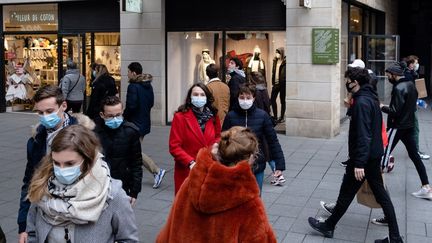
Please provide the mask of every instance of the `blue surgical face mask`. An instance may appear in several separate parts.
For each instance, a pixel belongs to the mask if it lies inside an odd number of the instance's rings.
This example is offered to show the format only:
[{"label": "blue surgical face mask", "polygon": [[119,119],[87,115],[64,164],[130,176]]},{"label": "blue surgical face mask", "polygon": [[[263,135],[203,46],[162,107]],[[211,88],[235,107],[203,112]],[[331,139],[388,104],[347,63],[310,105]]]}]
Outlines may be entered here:
[{"label": "blue surgical face mask", "polygon": [[191,102],[194,106],[198,108],[202,108],[207,102],[207,100],[206,96],[191,96]]},{"label": "blue surgical face mask", "polygon": [[123,117],[121,116],[116,116],[118,117],[108,118],[110,119],[105,119],[105,125],[108,127],[112,129],[117,129],[123,122]]},{"label": "blue surgical face mask", "polygon": [[95,70],[92,71],[93,77],[96,77],[96,73],[97,74]]},{"label": "blue surgical face mask", "polygon": [[69,185],[75,182],[81,174],[81,170],[80,167],[83,162],[79,163],[81,164],[71,167],[61,168],[58,166],[54,165],[54,174],[57,180],[61,183],[65,185]]},{"label": "blue surgical face mask", "polygon": [[59,110],[57,110],[57,111],[47,115],[40,115],[40,123],[48,129],[51,129],[57,126],[61,120],[61,119],[57,114]]}]

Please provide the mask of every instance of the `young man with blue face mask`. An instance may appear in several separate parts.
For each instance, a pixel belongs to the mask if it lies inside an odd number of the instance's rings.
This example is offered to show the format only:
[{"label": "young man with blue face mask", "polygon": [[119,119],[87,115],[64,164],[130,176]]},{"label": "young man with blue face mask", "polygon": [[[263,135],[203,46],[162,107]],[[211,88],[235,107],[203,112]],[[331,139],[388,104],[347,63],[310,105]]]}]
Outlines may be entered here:
[{"label": "young man with blue face mask", "polygon": [[266,165],[266,161],[268,161],[271,153],[271,157],[275,162],[275,167],[274,177],[279,178],[279,177],[283,178],[282,173],[285,169],[285,162],[284,155],[277,137],[270,115],[263,110],[256,107],[254,103],[255,95],[255,87],[251,85],[241,85],[239,89],[238,95],[236,98],[237,101],[232,111],[229,112],[225,118],[222,128],[223,132],[234,126],[241,126],[249,128],[255,133],[259,141],[259,147],[260,151],[258,156],[252,169],[256,178],[259,187],[261,192],[264,176],[264,172]]},{"label": "young man with blue face mask", "polygon": [[[60,88],[52,85],[48,85],[39,89],[35,94],[33,99],[35,103],[34,108],[38,115],[40,124],[35,128],[33,136],[27,141],[27,163],[21,191],[20,204],[17,222],[19,226],[19,242],[25,242],[27,237],[26,228],[26,221],[30,203],[27,198],[28,187],[35,169],[39,164],[41,160],[46,154],[50,152],[50,148],[52,141],[59,131],[67,126],[80,123],[77,118],[64,112],[67,108],[67,104]],[[91,127],[91,123],[88,118],[82,115],[76,115],[86,122]]]},{"label": "young man with blue face mask", "polygon": [[123,110],[121,100],[116,96],[109,96],[102,100],[100,118],[95,120],[96,124],[95,132],[98,136],[102,145],[105,160],[110,167],[112,178],[121,180],[123,188],[130,199],[131,206],[134,206],[138,194],[141,190],[141,183],[143,174],[142,167],[142,159],[139,128],[132,123],[123,120]]}]

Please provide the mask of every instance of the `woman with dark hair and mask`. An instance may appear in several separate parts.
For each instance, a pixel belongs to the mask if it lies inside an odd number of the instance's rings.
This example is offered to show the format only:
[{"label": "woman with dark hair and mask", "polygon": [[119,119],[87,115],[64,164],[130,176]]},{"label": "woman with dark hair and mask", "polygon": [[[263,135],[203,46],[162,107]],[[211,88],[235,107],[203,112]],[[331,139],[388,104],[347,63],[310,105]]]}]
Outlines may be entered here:
[{"label": "woman with dark hair and mask", "polygon": [[219,143],[214,144],[212,148],[202,148],[196,157],[196,165],[191,171],[189,176],[184,182],[176,197],[166,224],[159,234],[156,243],[192,242],[197,243],[217,242],[232,243],[236,242],[261,243],[276,243],[276,237],[268,221],[264,206],[259,196],[259,190],[251,168],[255,162],[259,150],[258,141],[253,132],[247,128],[236,126],[222,133]]},{"label": "woman with dark hair and mask", "polygon": [[214,100],[212,94],[205,85],[201,83],[193,84],[189,90],[186,97],[185,103],[179,107],[173,118],[170,132],[169,143],[169,150],[175,161],[174,173],[175,187],[175,193],[177,193],[184,180],[188,177],[190,169],[194,166],[197,153],[203,147],[211,146],[220,139],[221,126],[220,121],[217,115],[217,109],[212,105]]},{"label": "woman with dark hair and mask", "polygon": [[129,198],[123,189],[121,181],[111,178],[108,166],[99,152],[99,141],[92,131],[80,125],[72,125],[61,130],[53,140],[50,153],[45,156],[33,177],[28,192],[28,198],[32,204],[28,214],[26,230],[28,234],[28,242],[138,242],[138,233],[134,213],[129,202]]}]

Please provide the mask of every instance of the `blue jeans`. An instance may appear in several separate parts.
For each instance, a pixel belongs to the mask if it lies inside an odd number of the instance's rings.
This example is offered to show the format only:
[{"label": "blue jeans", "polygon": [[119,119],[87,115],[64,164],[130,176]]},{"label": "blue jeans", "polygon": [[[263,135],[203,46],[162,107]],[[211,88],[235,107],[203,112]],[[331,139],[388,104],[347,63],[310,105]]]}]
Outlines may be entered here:
[{"label": "blue jeans", "polygon": [[264,171],[254,174],[256,178],[257,183],[260,190],[260,197],[261,195],[262,188],[264,176]]},{"label": "blue jeans", "polygon": [[269,162],[268,160],[268,163],[273,173],[275,170],[275,161],[274,160],[270,160]]}]

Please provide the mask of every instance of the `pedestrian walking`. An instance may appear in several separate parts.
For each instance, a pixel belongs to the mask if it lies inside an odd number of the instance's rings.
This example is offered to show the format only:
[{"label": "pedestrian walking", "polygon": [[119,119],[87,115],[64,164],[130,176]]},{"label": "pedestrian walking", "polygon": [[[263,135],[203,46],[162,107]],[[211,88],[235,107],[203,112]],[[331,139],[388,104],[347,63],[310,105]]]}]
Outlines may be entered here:
[{"label": "pedestrian walking", "polygon": [[380,105],[383,112],[388,114],[387,120],[388,136],[388,145],[385,149],[384,156],[382,162],[382,167],[385,168],[389,162],[389,156],[399,141],[400,141],[404,144],[410,158],[414,164],[421,181],[421,187],[419,191],[411,193],[415,197],[432,200],[432,190],[429,184],[427,172],[416,147],[415,134],[415,119],[416,103],[418,94],[414,84],[412,81],[404,77],[404,70],[400,63],[395,63],[386,69],[386,74],[390,83],[393,85],[390,105]]},{"label": "pedestrian walking", "polygon": [[101,102],[105,97],[110,96],[116,95],[117,91],[114,78],[111,77],[108,71],[106,66],[102,64],[98,64],[96,67],[96,77],[91,86],[91,92],[89,104],[86,113],[87,117],[88,115],[91,119],[95,119],[99,115]]},{"label": "pedestrian walking", "polygon": [[389,237],[382,240],[377,240],[374,242],[403,242],[399,232],[397,221],[393,205],[389,196],[384,187],[381,171],[380,163],[383,152],[383,146],[381,134],[382,129],[382,116],[379,105],[379,101],[377,93],[369,82],[369,76],[368,71],[362,68],[349,68],[345,74],[347,91],[352,93],[354,102],[351,107],[351,120],[350,120],[348,145],[349,149],[349,159],[343,178],[336,205],[333,212],[329,218],[323,221],[309,216],[308,221],[311,227],[321,233],[326,237],[332,238],[335,226],[345,213],[366,178],[372,190],[377,202],[381,205],[385,214],[389,221]]},{"label": "pedestrian walking", "polygon": [[[154,104],[154,97],[153,88],[151,84],[152,80],[152,75],[142,73],[142,67],[140,63],[136,62],[131,62],[128,67],[128,73],[129,83],[127,91],[126,104],[124,112],[124,118],[128,121],[136,125],[139,129],[141,143],[143,142],[144,136],[150,133],[151,127],[151,110]],[[146,169],[153,175],[154,179],[153,188],[158,188],[163,180],[166,170],[159,168],[158,166],[150,157],[143,153],[143,163]]]},{"label": "pedestrian walking", "polygon": [[67,109],[67,104],[60,88],[52,85],[46,85],[37,90],[33,98],[34,102],[35,102],[34,109],[38,114],[40,123],[36,125],[32,135],[28,140],[27,145],[27,162],[21,190],[20,202],[17,222],[18,224],[19,242],[22,243],[26,242],[27,236],[26,230],[27,216],[30,205],[30,203],[27,197],[29,184],[35,170],[40,164],[41,159],[48,153],[51,151],[51,145],[54,138],[62,129],[68,126],[76,124],[82,124],[90,129],[94,129],[94,123],[86,116],[79,114],[70,115],[64,111]]},{"label": "pedestrian walking", "polygon": [[212,95],[206,86],[200,82],[191,86],[187,93],[185,103],[179,107],[173,118],[170,132],[169,143],[169,150],[175,161],[174,171],[175,191],[176,195],[187,176],[188,177],[190,169],[195,165],[196,157],[198,152],[201,148],[210,146],[219,141],[221,129],[220,120],[217,115],[217,110],[213,105],[213,99]]},{"label": "pedestrian walking", "polygon": [[102,101],[100,117],[95,119],[96,126],[95,131],[101,142],[104,159],[110,167],[111,177],[122,181],[122,186],[126,193],[130,198],[130,204],[134,207],[138,194],[141,190],[141,185],[143,173],[142,168],[142,164],[141,145],[139,139],[139,129],[132,123],[123,120],[123,110],[121,100],[116,96],[108,96]]},{"label": "pedestrian walking", "polygon": [[206,69],[206,74],[209,78],[207,85],[207,87],[212,94],[214,99],[213,105],[218,111],[218,116],[220,120],[221,124],[222,124],[225,117],[229,110],[230,98],[230,91],[228,86],[219,79],[218,74],[219,76],[219,71],[218,67],[214,64],[209,64]]},{"label": "pedestrian walking", "polygon": [[[278,178],[280,183],[284,183],[285,179],[283,178],[282,173],[285,169],[285,162],[284,155],[277,137],[271,118],[264,110],[257,108],[254,103],[255,97],[255,88],[251,85],[247,84],[240,87],[237,98],[237,102],[233,110],[228,113],[223,124],[222,130],[225,131],[235,126],[241,126],[249,128],[254,132],[258,139],[259,143],[259,153],[253,171],[261,192],[264,178],[264,172],[266,165],[267,158],[269,158],[269,153],[271,154],[271,158],[275,161],[275,168],[274,177]],[[265,148],[268,144],[268,149]]]},{"label": "pedestrian walking", "polygon": [[172,207],[166,224],[160,232],[157,238],[156,243],[192,242],[196,243],[219,242],[229,243],[246,242],[268,243],[276,242],[276,238],[266,215],[264,206],[259,196],[259,191],[251,168],[258,152],[258,140],[250,129],[242,127],[233,127],[227,131],[223,132],[219,143],[214,144],[212,148],[202,148],[196,157],[196,163],[177,195]]},{"label": "pedestrian walking", "polygon": [[121,181],[111,178],[109,167],[103,159],[103,155],[99,151],[100,145],[97,137],[92,131],[80,125],[72,125],[60,131],[52,141],[51,152],[43,158],[40,166],[35,172],[30,184],[28,197],[32,204],[28,215],[27,230],[29,243],[36,242],[138,242],[138,232],[135,221],[135,216],[126,193],[122,190]]},{"label": "pedestrian walking", "polygon": [[63,94],[66,100],[67,106],[66,113],[70,110],[74,113],[80,113],[84,98],[84,93],[86,85],[85,77],[80,74],[80,70],[77,68],[77,64],[70,59],[66,62],[67,70],[65,76],[61,79],[60,84]]},{"label": "pedestrian walking", "polygon": [[[418,57],[414,55],[410,55],[404,59],[406,66],[404,73],[405,78],[409,79],[410,80],[415,84],[415,80],[419,78],[418,70],[419,68],[419,59]],[[430,155],[420,151],[419,140],[419,131],[420,133],[419,126],[417,108],[415,112],[414,129],[414,134],[416,143],[416,147],[421,159],[426,160],[430,158]]]},{"label": "pedestrian walking", "polygon": [[243,69],[243,65],[241,61],[241,60],[236,57],[231,57],[228,66],[228,71],[227,69],[228,74],[227,78],[228,84],[230,91],[230,106],[229,110],[233,110],[234,107],[237,102],[237,100],[239,89],[241,85],[246,83],[246,77],[245,72],[241,69]]}]

